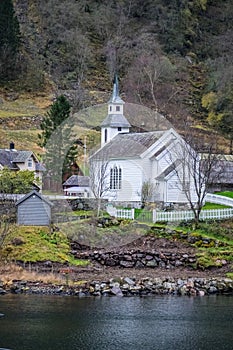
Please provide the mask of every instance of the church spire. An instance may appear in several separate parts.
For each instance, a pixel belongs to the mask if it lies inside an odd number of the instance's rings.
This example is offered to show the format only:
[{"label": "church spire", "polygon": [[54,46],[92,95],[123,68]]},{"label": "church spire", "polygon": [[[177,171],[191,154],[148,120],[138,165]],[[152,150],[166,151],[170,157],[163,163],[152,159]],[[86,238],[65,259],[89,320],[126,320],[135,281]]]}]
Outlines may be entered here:
[{"label": "church spire", "polygon": [[131,126],[125,117],[123,112],[124,101],[120,97],[119,92],[118,79],[117,74],[115,74],[113,84],[113,88],[112,95],[108,103],[108,115],[101,124],[101,144],[102,146],[108,142],[119,133],[128,133]]},{"label": "church spire", "polygon": [[113,90],[111,98],[109,101],[109,103],[116,103],[120,104],[124,103],[122,99],[120,98],[119,94],[119,90],[118,77],[116,73],[115,72],[113,83]]}]

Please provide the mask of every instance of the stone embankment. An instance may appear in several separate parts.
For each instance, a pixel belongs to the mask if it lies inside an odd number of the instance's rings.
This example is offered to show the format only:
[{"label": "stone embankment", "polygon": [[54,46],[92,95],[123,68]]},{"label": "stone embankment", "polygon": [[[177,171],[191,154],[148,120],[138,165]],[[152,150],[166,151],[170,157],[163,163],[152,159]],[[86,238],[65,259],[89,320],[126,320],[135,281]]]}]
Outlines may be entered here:
[{"label": "stone embankment", "polygon": [[156,268],[156,267],[169,269],[182,266],[187,267],[192,267],[196,262],[196,258],[195,254],[174,252],[164,252],[152,250],[148,251],[142,250],[131,250],[115,252],[114,250],[110,251],[97,251],[75,253],[75,257],[78,259],[88,259],[94,262],[96,262],[103,266],[117,267],[128,268]]},{"label": "stone embankment", "polygon": [[133,278],[125,277],[123,278],[113,278],[106,281],[97,281],[87,282],[76,285],[69,286],[68,281],[66,285],[60,285],[44,284],[40,282],[14,281],[7,284],[0,282],[0,294],[12,293],[17,294],[32,294],[55,295],[71,295],[80,297],[93,296],[124,296],[128,297],[133,296],[173,295],[182,296],[201,296],[215,294],[221,295],[224,294],[233,294],[233,280],[226,278],[189,278],[185,279],[163,278],[153,278],[145,277],[139,280]]}]

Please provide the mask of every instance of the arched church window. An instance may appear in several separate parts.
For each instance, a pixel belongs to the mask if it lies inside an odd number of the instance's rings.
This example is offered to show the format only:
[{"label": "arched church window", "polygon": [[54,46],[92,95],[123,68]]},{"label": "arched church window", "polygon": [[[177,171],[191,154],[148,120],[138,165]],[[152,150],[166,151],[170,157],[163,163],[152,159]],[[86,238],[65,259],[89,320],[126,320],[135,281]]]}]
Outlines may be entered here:
[{"label": "arched church window", "polygon": [[110,169],[110,189],[115,190],[117,189],[121,189],[122,185],[122,169],[120,167],[114,166],[114,167]]},{"label": "arched church window", "polygon": [[104,132],[104,138],[106,144],[107,141],[107,129],[105,129]]}]

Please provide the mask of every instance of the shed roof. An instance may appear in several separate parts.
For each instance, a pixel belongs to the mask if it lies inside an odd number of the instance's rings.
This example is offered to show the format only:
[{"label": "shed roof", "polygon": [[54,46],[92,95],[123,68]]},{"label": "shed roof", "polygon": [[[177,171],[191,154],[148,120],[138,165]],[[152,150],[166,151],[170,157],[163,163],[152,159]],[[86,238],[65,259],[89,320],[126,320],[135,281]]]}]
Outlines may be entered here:
[{"label": "shed roof", "polygon": [[84,187],[88,187],[89,185],[90,180],[88,176],[71,175],[63,184],[63,186],[73,186]]},{"label": "shed roof", "polygon": [[30,192],[16,202],[16,206],[17,206],[26,200],[33,196],[36,196],[46,203],[50,206],[53,206],[53,203],[52,203],[38,192],[35,190],[34,190]]},{"label": "shed roof", "polygon": [[219,160],[214,165],[211,171],[210,179],[210,183],[222,184],[229,185],[233,185],[233,161]]}]

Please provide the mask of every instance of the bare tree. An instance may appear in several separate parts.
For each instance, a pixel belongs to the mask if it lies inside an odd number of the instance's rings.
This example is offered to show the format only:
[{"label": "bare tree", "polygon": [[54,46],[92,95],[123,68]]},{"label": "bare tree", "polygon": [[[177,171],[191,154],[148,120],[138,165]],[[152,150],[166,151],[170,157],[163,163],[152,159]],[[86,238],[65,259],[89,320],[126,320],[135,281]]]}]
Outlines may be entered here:
[{"label": "bare tree", "polygon": [[95,198],[97,202],[97,218],[100,215],[101,203],[104,196],[110,189],[110,177],[109,164],[108,160],[104,158],[102,159],[97,159],[94,157],[90,159],[90,181],[91,189]]},{"label": "bare tree", "polygon": [[[1,190],[0,195],[0,251],[3,246],[6,238],[9,233],[12,222],[15,222],[15,218],[16,208],[15,210],[16,195],[8,195],[4,193]],[[12,197],[10,198],[7,197]]]},{"label": "bare tree", "polygon": [[[149,100],[152,106],[157,110],[161,107],[164,96],[161,96],[165,94],[167,101],[168,95],[170,100],[175,92],[172,90],[171,83],[174,79],[174,68],[171,62],[165,57],[159,54],[156,55],[143,53],[135,59],[130,68],[127,77],[125,85],[125,89],[127,94],[137,102],[141,104],[146,104]],[[133,91],[134,96],[131,96]]]},{"label": "bare tree", "polygon": [[145,204],[154,200],[155,193],[156,189],[156,185],[154,184],[149,180],[143,182],[141,192],[141,196],[142,206],[145,206]]},{"label": "bare tree", "polygon": [[172,170],[175,174],[177,179],[176,185],[185,196],[194,215],[196,225],[198,225],[202,208],[205,203],[205,197],[208,190],[211,185],[216,182],[216,181],[219,176],[219,172],[216,171],[219,160],[217,152],[217,146],[214,139],[212,143],[204,144],[197,135],[195,135],[191,128],[186,128],[184,139],[177,140],[175,144],[169,151],[167,155],[167,162],[171,164]]}]

